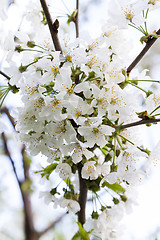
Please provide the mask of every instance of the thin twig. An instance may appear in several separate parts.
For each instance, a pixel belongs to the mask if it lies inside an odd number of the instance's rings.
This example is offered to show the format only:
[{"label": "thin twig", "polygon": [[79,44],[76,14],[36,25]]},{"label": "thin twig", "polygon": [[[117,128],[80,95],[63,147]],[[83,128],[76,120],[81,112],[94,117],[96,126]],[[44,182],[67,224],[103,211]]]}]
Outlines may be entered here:
[{"label": "thin twig", "polygon": [[54,46],[56,51],[60,51],[62,54],[62,49],[59,41],[58,34],[58,28],[56,24],[57,23],[53,23],[48,7],[45,0],[40,0],[45,16],[48,24],[52,39]]},{"label": "thin twig", "polygon": [[16,170],[15,165],[10,153],[9,148],[8,150],[7,139],[5,134],[3,131],[2,136],[2,137],[4,148],[4,150],[7,157],[8,155],[9,160],[10,160],[13,170],[15,176],[20,189],[21,189],[22,182],[19,180],[18,175]]},{"label": "thin twig", "polygon": [[39,237],[40,237],[45,234],[53,228],[55,227],[55,225],[59,223],[64,217],[65,215],[66,217],[66,213],[65,213],[59,217],[46,228],[42,231],[38,233]]},{"label": "thin twig", "polygon": [[77,11],[75,19],[76,35],[76,38],[80,37],[79,36],[79,0],[76,0],[76,9]]},{"label": "thin twig", "polygon": [[[153,37],[151,38],[147,41],[146,45],[140,53],[130,65],[127,69],[127,73],[129,74],[132,70],[139,62],[148,51],[155,42],[157,39],[158,38]],[[158,35],[160,34],[160,29],[155,33]]]},{"label": "thin twig", "polygon": [[6,74],[4,72],[0,71],[0,75],[1,75],[8,79],[9,81],[10,79],[10,77]]},{"label": "thin twig", "polygon": [[4,114],[2,113],[6,114],[11,123],[14,129],[15,127],[15,122],[13,117],[11,116],[7,107],[4,107],[0,109],[0,113]]},{"label": "thin twig", "polygon": [[[33,216],[31,204],[30,199],[30,195],[29,191],[23,190],[23,183],[28,180],[29,180],[29,177],[26,178],[26,176],[25,171],[27,174],[28,170],[24,165],[24,171],[25,179],[22,181],[19,180],[15,166],[14,162],[12,158],[9,150],[7,145],[7,141],[6,137],[4,133],[2,133],[2,138],[3,140],[5,153],[8,157],[11,163],[13,170],[15,176],[18,184],[21,195],[23,200],[24,216],[24,224],[25,236],[25,240],[38,240],[38,238],[34,238],[37,236],[37,233],[35,229],[34,228],[33,220]],[[23,163],[24,161],[24,148],[22,148],[22,152]]]},{"label": "thin twig", "polygon": [[[24,222],[25,236],[25,240],[38,240],[38,232],[35,230],[34,225],[33,213],[32,208],[30,196],[30,189],[27,190],[26,188],[24,191],[23,187],[21,187],[22,199],[23,199],[24,207]],[[30,182],[29,169],[29,160],[26,151],[25,145],[23,145],[21,151],[22,161],[23,163],[24,179],[23,183],[28,182]]]},{"label": "thin twig", "polygon": [[[24,224],[25,236],[25,240],[38,240],[41,236],[45,234],[54,227],[57,223],[61,221],[61,220],[66,214],[66,213],[61,216],[52,223],[45,229],[41,232],[37,232],[34,227],[33,216],[32,207],[30,197],[30,192],[26,190],[23,189],[23,184],[30,181],[29,170],[29,166],[28,159],[26,151],[25,145],[22,146],[21,153],[23,165],[24,179],[23,181],[20,181],[15,167],[14,161],[11,156],[10,152],[7,145],[7,141],[6,137],[4,133],[2,133],[2,138],[4,145],[4,149],[5,153],[8,157],[11,163],[13,170],[15,176],[18,183],[20,192],[22,197],[24,209]],[[12,125],[15,127],[15,123],[9,112],[8,108],[4,107],[1,109],[1,113],[2,113],[6,114]]]},{"label": "thin twig", "polygon": [[146,120],[142,120],[127,124],[125,124],[121,126],[120,127],[121,130],[124,129],[131,127],[142,125],[147,124],[155,123],[160,122],[160,119],[146,119],[148,120],[144,119]]},{"label": "thin twig", "polygon": [[88,190],[85,182],[85,179],[83,179],[81,173],[83,165],[80,163],[78,163],[78,168],[79,184],[80,188],[79,199],[80,211],[78,213],[78,220],[82,225],[84,224],[86,220],[85,217],[85,213],[87,198],[87,194]]},{"label": "thin twig", "polygon": [[[3,141],[5,154],[7,155],[11,163],[13,170],[15,176],[17,181],[22,198],[23,202],[24,214],[24,226],[25,236],[25,240],[38,240],[37,236],[37,232],[34,227],[33,218],[32,208],[30,198],[30,192],[26,190],[23,189],[23,185],[27,180],[28,182],[30,181],[29,172],[29,166],[26,161],[26,155],[25,148],[24,144],[21,150],[21,156],[23,164],[24,178],[23,182],[22,180],[21,182],[18,176],[14,162],[14,161],[11,156],[10,152],[8,148],[7,141],[7,137],[6,139],[5,133],[2,133],[2,139]],[[14,127],[15,127],[15,123],[8,110],[5,106],[4,108],[1,109],[1,113],[5,113],[13,126]]]}]

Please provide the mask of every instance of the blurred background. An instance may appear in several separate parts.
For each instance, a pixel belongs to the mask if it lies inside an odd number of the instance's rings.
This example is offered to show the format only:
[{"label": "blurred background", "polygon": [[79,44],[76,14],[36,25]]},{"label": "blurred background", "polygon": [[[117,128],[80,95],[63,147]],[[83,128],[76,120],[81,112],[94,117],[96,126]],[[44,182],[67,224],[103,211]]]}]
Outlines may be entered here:
[{"label": "blurred background", "polygon": [[[42,180],[38,174],[34,172],[46,166],[46,159],[42,156],[32,157],[28,157],[29,165],[26,167],[24,163],[23,146],[18,140],[7,111],[13,109],[13,107],[20,105],[20,99],[11,93],[6,99],[3,106],[2,116],[3,120],[7,125],[5,132],[6,140],[3,135],[0,139],[0,233],[0,240],[25,240],[23,227],[24,221],[24,202],[22,198],[22,191],[27,191],[29,200],[31,202],[32,216],[35,226],[38,231],[44,231],[39,240],[69,240],[78,229],[74,215],[68,216],[64,210],[60,209],[54,209],[51,203],[50,204],[41,197],[44,191],[54,186],[58,181],[58,175],[50,176],[50,181],[47,183]],[[133,205],[128,214],[125,215],[122,224],[124,231],[124,240],[160,240],[160,168],[158,167],[151,171],[145,183],[138,187],[135,196],[137,204]],[[102,31],[102,27],[107,21],[107,10],[110,6],[110,0],[80,0],[80,35],[87,31],[93,38],[99,36]],[[0,33],[1,37],[0,42],[5,38],[7,42],[8,33],[20,29],[29,32],[32,26],[28,26],[24,20],[26,7],[30,2],[27,0],[17,0],[13,1],[5,0],[0,0]],[[75,33],[74,24],[69,26],[66,24],[68,16],[75,10],[75,0],[55,0],[55,7],[50,9],[53,19],[59,18],[60,26],[60,36],[68,32],[72,39],[75,37]],[[160,42],[158,39],[154,45],[139,64],[141,70],[146,68],[150,70],[151,79],[160,80]],[[143,141],[146,147],[153,150],[160,140],[160,128],[158,124],[148,128],[142,125],[141,130]],[[152,14],[150,12],[148,21],[149,31],[158,30],[160,25],[160,10],[158,9]],[[132,28],[128,33],[137,40],[137,47],[132,55],[137,55],[143,47],[139,40],[142,35]],[[0,69],[6,67],[4,60],[5,52],[1,47],[0,52]],[[23,185],[21,191],[15,175],[15,171]],[[0,74],[0,85],[4,84],[6,80]],[[8,154],[5,153],[7,149],[10,153],[11,160]],[[24,176],[26,172],[29,172],[29,177]],[[7,148],[4,146],[7,141]]]}]

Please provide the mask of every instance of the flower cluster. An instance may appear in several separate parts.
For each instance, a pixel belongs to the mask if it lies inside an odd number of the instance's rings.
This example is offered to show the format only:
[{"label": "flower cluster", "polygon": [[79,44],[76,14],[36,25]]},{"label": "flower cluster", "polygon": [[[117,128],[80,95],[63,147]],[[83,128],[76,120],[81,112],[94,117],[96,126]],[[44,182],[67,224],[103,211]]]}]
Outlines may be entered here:
[{"label": "flower cluster", "polygon": [[[136,137],[139,128],[133,130],[122,128],[123,125],[138,120],[138,116],[145,119],[146,115],[142,112],[138,99],[139,93],[148,98],[147,103],[152,114],[158,109],[159,99],[157,94],[153,95],[150,91],[143,90],[138,85],[138,81],[143,74],[143,79],[148,79],[144,73],[136,72],[130,77],[127,71],[129,56],[123,54],[124,42],[115,40],[123,38],[123,31],[112,25],[105,26],[103,34],[98,38],[89,42],[79,37],[73,42],[66,38],[62,44],[62,52],[54,50],[46,28],[41,21],[41,28],[44,28],[45,41],[38,40],[37,36],[33,39],[29,39],[28,35],[21,32],[15,33],[20,43],[15,45],[15,52],[23,56],[19,68],[12,62],[9,68],[10,79],[9,83],[11,87],[16,87],[22,97],[22,107],[18,108],[15,115],[16,121],[16,129],[22,142],[25,143],[32,156],[41,153],[47,157],[49,165],[39,172],[48,179],[52,172],[58,172],[60,177],[67,184],[63,192],[63,196],[59,197],[58,187],[51,190],[50,194],[55,204],[69,209],[75,213],[81,210],[78,201],[78,188],[72,179],[78,178],[79,169],[87,187],[94,195],[94,199],[99,199],[98,192],[102,189],[109,190],[112,197],[112,204],[100,205],[100,210],[91,212],[92,221],[89,231],[93,228],[105,239],[102,231],[107,231],[107,239],[112,237],[114,232],[115,217],[120,217],[129,196],[127,189],[142,181],[144,174],[140,168],[150,152],[143,148],[140,141]],[[133,20],[143,12],[144,22],[146,18],[144,11],[148,11],[148,5],[156,5],[157,1],[143,1],[143,6],[133,13],[134,5],[125,1],[114,1],[124,14],[126,27],[128,22],[132,25],[137,24]],[[130,45],[125,45],[125,52],[130,52]],[[139,91],[132,91],[131,86]],[[105,223],[109,218],[109,224]],[[86,225],[91,223],[90,219]],[[133,7],[128,10],[128,6]]]}]

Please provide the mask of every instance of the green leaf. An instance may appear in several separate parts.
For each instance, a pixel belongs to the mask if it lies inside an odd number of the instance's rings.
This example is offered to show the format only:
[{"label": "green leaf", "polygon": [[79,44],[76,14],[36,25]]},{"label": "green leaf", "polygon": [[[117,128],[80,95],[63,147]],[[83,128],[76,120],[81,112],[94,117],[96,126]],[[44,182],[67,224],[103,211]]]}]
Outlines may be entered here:
[{"label": "green leaf", "polygon": [[49,180],[49,177],[50,175],[55,169],[58,164],[59,163],[55,163],[51,164],[42,170],[34,172],[37,173],[41,173],[42,178],[44,176],[46,176],[46,179]]},{"label": "green leaf", "polygon": [[89,235],[90,235],[90,231],[89,233],[85,231],[86,230],[82,227],[81,223],[78,222],[77,225],[78,223],[79,231],[73,236],[72,240],[90,240]]},{"label": "green leaf", "polygon": [[70,189],[74,189],[74,185],[72,183],[70,179],[66,178],[67,179],[63,179],[66,184]]},{"label": "green leaf", "polygon": [[125,190],[121,185],[117,183],[111,184],[106,181],[104,181],[104,184],[103,182],[102,187],[106,187],[105,186],[110,189],[117,193],[118,194],[124,193],[125,191]]},{"label": "green leaf", "polygon": [[155,117],[150,115],[146,110],[141,112],[136,112],[136,113],[140,119],[141,118],[142,120],[146,120],[155,119]]},{"label": "green leaf", "polygon": [[101,150],[104,155],[106,156],[108,153],[108,149],[105,148],[107,147],[103,147]]},{"label": "green leaf", "polygon": [[76,17],[78,12],[77,8],[76,11],[75,9],[71,15],[67,14],[68,18],[67,23],[69,26],[71,22],[75,22],[76,21]]},{"label": "green leaf", "polygon": [[56,194],[60,195],[59,191],[58,193],[57,190],[57,186],[56,188],[52,188],[50,192],[50,194],[54,196]]}]

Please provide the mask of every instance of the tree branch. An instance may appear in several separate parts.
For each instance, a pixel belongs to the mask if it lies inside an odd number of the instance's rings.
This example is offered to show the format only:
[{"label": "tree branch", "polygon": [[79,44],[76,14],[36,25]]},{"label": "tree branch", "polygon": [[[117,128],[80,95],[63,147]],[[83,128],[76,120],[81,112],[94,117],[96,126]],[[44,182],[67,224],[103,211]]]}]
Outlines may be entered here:
[{"label": "tree branch", "polygon": [[62,51],[60,43],[58,37],[58,31],[57,22],[54,22],[54,24],[51,18],[51,15],[50,15],[48,7],[45,0],[40,0],[45,16],[48,24],[52,39],[54,46],[56,51],[60,51],[62,54]]},{"label": "tree branch", "polygon": [[4,147],[4,151],[5,153],[8,157],[11,163],[13,170],[15,176],[20,189],[21,189],[22,182],[19,180],[16,169],[14,163],[14,162],[9,151],[7,143],[7,139],[5,133],[3,132],[1,136],[2,136],[3,143]]},{"label": "tree branch", "polygon": [[[61,216],[56,220],[52,223],[45,229],[41,232],[37,232],[34,226],[32,207],[30,197],[30,190],[28,189],[24,189],[24,183],[29,183],[30,179],[29,172],[30,160],[27,155],[25,147],[25,145],[22,146],[21,152],[21,156],[23,164],[24,180],[22,181],[19,180],[15,165],[10,153],[7,143],[7,139],[4,132],[3,134],[2,132],[2,139],[3,141],[5,154],[7,155],[11,163],[13,170],[15,176],[17,181],[22,198],[23,202],[24,214],[24,224],[25,240],[38,240],[41,236],[45,234],[51,229],[59,222],[60,222],[62,218],[66,215],[66,213]],[[5,107],[1,109],[1,113],[5,113],[9,119],[14,128],[15,126],[14,120],[11,116],[7,108]]]},{"label": "tree branch", "polygon": [[79,0],[77,0],[76,3],[76,9],[77,11],[75,19],[76,35],[76,39],[77,38],[79,37]]},{"label": "tree branch", "polygon": [[[2,138],[4,146],[5,153],[8,157],[11,163],[13,170],[15,176],[18,184],[21,195],[23,200],[24,214],[24,224],[25,236],[25,240],[38,240],[37,235],[37,233],[34,227],[33,220],[33,216],[30,199],[30,195],[29,191],[23,189],[23,185],[25,181],[29,180],[29,168],[26,163],[24,165],[24,175],[25,177],[23,181],[20,181],[18,177],[14,162],[12,158],[9,150],[7,145],[7,141],[6,137],[4,133],[2,133]],[[21,151],[22,155],[23,162],[25,162],[25,158],[24,153],[25,155],[25,148],[23,145],[22,152]]]},{"label": "tree branch", "polygon": [[[25,219],[24,223],[25,235],[25,240],[38,240],[38,234],[34,227],[33,216],[32,207],[30,197],[30,189],[23,189],[23,185],[21,187],[21,192],[24,205],[24,219]],[[29,168],[30,164],[29,159],[26,152],[25,145],[23,145],[21,152],[22,160],[23,164],[24,178],[23,184],[29,182],[30,182],[29,172]]]},{"label": "tree branch", "polygon": [[84,224],[86,219],[85,218],[85,211],[87,198],[87,194],[88,190],[84,179],[82,177],[81,173],[83,165],[80,163],[78,163],[78,168],[79,184],[80,188],[79,199],[78,201],[80,205],[80,211],[78,213],[78,220],[82,225]]},{"label": "tree branch", "polygon": [[131,123],[122,125],[121,127],[120,125],[120,130],[126,129],[127,128],[141,125],[155,123],[160,122],[160,119],[145,119]]},{"label": "tree branch", "polygon": [[10,79],[10,77],[6,74],[4,72],[0,71],[0,75],[1,75],[8,79],[9,81]]},{"label": "tree branch", "polygon": [[14,129],[15,127],[15,122],[13,117],[11,116],[7,107],[4,107],[0,109],[0,111],[3,115],[3,113],[6,114],[11,123]]},{"label": "tree branch", "polygon": [[[25,182],[30,181],[29,172],[29,165],[27,161],[26,160],[26,155],[25,148],[24,144],[21,150],[21,156],[23,164],[24,177],[24,181],[20,181],[18,176],[14,162],[14,161],[11,156],[10,152],[7,145],[7,140],[5,134],[6,133],[2,133],[2,139],[3,141],[5,154],[7,155],[11,163],[13,170],[15,176],[17,181],[22,198],[23,202],[24,214],[24,226],[25,236],[25,240],[38,240],[37,236],[37,232],[34,227],[33,218],[32,208],[30,198],[30,194],[29,190],[24,189],[23,186]],[[9,112],[8,108],[5,107],[1,109],[1,113],[5,113],[10,121],[13,127],[15,128],[15,124],[14,120],[11,116]]]},{"label": "tree branch", "polygon": [[[139,62],[148,51],[155,42],[157,39],[158,38],[152,37],[147,41],[146,45],[140,53],[130,65],[127,69],[127,70],[128,75]],[[158,35],[160,35],[160,29],[155,33]]]},{"label": "tree branch", "polygon": [[56,224],[60,222],[63,218],[65,215],[66,217],[66,213],[65,213],[59,217],[53,222],[45,229],[42,231],[38,233],[39,238],[40,237],[45,234],[53,228],[54,228]]}]

